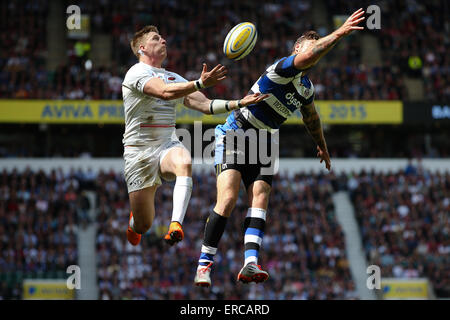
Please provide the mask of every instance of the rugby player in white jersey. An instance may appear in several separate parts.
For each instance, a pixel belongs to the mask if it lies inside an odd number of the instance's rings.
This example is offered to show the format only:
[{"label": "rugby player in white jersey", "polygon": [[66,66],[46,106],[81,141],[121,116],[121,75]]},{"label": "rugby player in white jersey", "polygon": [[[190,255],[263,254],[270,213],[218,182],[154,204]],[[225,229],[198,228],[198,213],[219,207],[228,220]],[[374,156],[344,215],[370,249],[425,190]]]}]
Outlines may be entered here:
[{"label": "rugby player in white jersey", "polygon": [[[243,181],[248,197],[248,209],[244,222],[244,263],[236,279],[244,283],[255,282],[264,282],[270,275],[258,265],[258,258],[264,235],[267,211],[274,167],[268,168],[260,158],[260,151],[256,157],[258,161],[252,163],[252,150],[249,145],[266,145],[268,151],[271,146],[270,136],[267,140],[261,132],[276,133],[283,122],[298,109],[302,113],[304,125],[317,145],[317,155],[325,165],[326,169],[330,170],[331,164],[319,117],[314,105],[314,86],[305,74],[307,70],[313,66],[342,38],[355,30],[364,29],[358,25],[363,19],[364,10],[359,9],[349,17],[343,25],[332,33],[322,38],[314,31],[305,32],[295,43],[290,56],[282,58],[270,65],[251,88],[250,93],[271,94],[267,99],[234,111],[228,117],[225,123],[216,127],[215,136],[215,163],[217,179],[217,202],[206,223],[203,241],[196,274],[194,281],[196,285],[208,287],[211,283],[210,272],[221,236],[225,230],[225,226],[238,198],[241,180]],[[245,155],[244,161],[239,162],[239,155]],[[252,136],[246,133],[258,132]],[[237,142],[242,137],[241,143]]]},{"label": "rugby player in white jersey", "polygon": [[227,69],[219,64],[209,72],[205,63],[199,80],[189,82],[178,74],[162,69],[162,64],[167,55],[166,41],[159,33],[155,26],[146,26],[135,34],[130,44],[133,52],[140,61],[129,69],[122,84],[122,88],[125,112],[125,131],[123,137],[125,166],[124,174],[127,185],[131,210],[127,232],[127,239],[133,245],[138,245],[142,235],[151,227],[155,213],[154,199],[157,188],[162,183],[161,178],[168,180],[175,180],[172,217],[168,232],[165,236],[165,240],[172,245],[182,240],[184,236],[182,225],[192,191],[191,164],[191,156],[189,152],[178,139],[175,132],[176,111],[175,107],[178,102],[187,107],[208,114],[223,113],[258,102],[267,97],[258,93],[247,96],[240,100],[209,100],[198,90],[212,86],[226,78]]}]

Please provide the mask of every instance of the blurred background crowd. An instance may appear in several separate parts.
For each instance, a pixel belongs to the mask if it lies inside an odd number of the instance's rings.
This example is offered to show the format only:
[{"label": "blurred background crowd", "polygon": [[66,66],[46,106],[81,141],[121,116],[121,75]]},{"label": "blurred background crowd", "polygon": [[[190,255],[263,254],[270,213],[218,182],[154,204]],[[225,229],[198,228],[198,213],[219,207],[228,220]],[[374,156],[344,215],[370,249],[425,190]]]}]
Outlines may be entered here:
[{"label": "blurred background crowd", "polygon": [[0,297],[4,299],[18,299],[22,297],[22,280],[28,278],[66,278],[67,265],[76,265],[78,261],[77,233],[79,228],[84,227],[90,222],[86,211],[90,209],[90,204],[84,193],[86,188],[93,182],[92,177],[88,174],[82,177],[73,173],[65,174],[60,170],[55,170],[48,175],[42,171],[34,172],[29,169],[20,173],[16,170],[8,171],[4,168],[0,175]]},{"label": "blurred background crowd", "polygon": [[380,266],[386,276],[401,278],[415,278],[425,275],[432,281],[437,296],[450,296],[450,271],[448,267],[450,263],[450,221],[449,217],[450,207],[450,174],[431,174],[413,166],[408,166],[405,172],[393,172],[382,175],[372,172],[361,172],[350,177],[348,184],[359,224],[367,259],[373,264]]},{"label": "blurred background crowd", "polygon": [[[29,170],[19,173],[15,170],[2,172],[0,182],[0,296],[4,299],[18,299],[22,297],[21,279],[26,278],[65,278],[67,266],[78,262],[77,231],[95,222],[97,227],[96,238],[96,256],[99,299],[359,299],[349,268],[343,232],[336,218],[331,194],[343,189],[350,192],[368,262],[381,266],[384,277],[429,278],[438,297],[450,297],[449,269],[450,191],[450,173],[434,173],[409,165],[404,171],[381,173],[376,171],[344,174],[315,174],[300,172],[293,176],[281,173],[274,178],[267,225],[261,251],[260,262],[271,276],[265,284],[247,286],[236,283],[235,279],[243,263],[243,222],[247,208],[245,192],[241,191],[240,197],[220,244],[212,274],[214,285],[211,290],[194,286],[193,279],[200,251],[205,220],[215,201],[215,176],[209,173],[195,174],[193,192],[184,223],[185,238],[178,246],[170,247],[162,240],[170,221],[173,183],[164,183],[158,190],[155,204],[157,211],[154,223],[139,246],[133,247],[127,241],[125,232],[129,215],[129,208],[125,183],[121,172],[101,171],[97,174],[75,170],[65,174],[59,169],[48,174]],[[94,192],[97,206],[92,207],[86,196],[87,191]],[[95,220],[89,219],[87,212],[92,208],[95,212]]]},{"label": "blurred background crowd", "polygon": [[[137,61],[130,49],[129,42],[134,32],[148,24],[156,25],[168,44],[168,58],[164,67],[191,80],[199,78],[202,61],[211,66],[221,63],[229,67],[229,76],[227,80],[207,91],[208,95],[231,99],[240,97],[247,92],[266,67],[278,59],[290,54],[295,41],[304,31],[315,29],[322,37],[337,28],[332,22],[334,16],[351,14],[355,9],[354,3],[341,0],[325,1],[319,18],[312,11],[311,0],[262,1],[218,0],[213,1],[199,0],[191,2],[181,1],[107,1],[76,1],[83,14],[89,14],[91,18],[90,29],[92,34],[108,34],[109,54],[107,61],[91,61],[95,44],[90,40],[68,40],[65,49],[66,59],[55,68],[48,68],[49,49],[43,36],[50,30],[48,0],[34,0],[23,5],[19,2],[2,2],[0,9],[3,49],[0,58],[0,93],[2,97],[29,99],[121,99],[121,82],[127,70]],[[423,3],[415,0],[399,1],[372,1],[364,0],[357,5],[365,8],[374,4],[380,6],[382,13],[382,28],[376,32],[367,29],[342,41],[309,75],[315,86],[317,99],[338,100],[352,99],[369,100],[409,100],[409,94],[404,82],[404,76],[416,77],[422,81],[425,89],[424,98],[434,100],[448,100],[450,95],[449,78],[449,39],[445,35],[445,15],[440,9],[446,0]],[[257,24],[259,40],[249,59],[232,63],[224,58],[222,51],[223,41],[228,31],[244,18]],[[369,34],[375,37],[381,52],[377,62],[368,63],[364,52],[363,34]],[[73,2],[66,1],[67,7]]]}]

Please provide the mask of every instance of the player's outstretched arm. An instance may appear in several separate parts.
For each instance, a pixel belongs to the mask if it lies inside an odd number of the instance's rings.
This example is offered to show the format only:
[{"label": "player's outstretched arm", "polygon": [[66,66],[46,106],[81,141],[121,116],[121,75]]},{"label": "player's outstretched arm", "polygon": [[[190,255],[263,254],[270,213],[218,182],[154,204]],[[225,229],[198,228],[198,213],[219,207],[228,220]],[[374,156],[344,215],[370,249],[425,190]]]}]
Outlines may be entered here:
[{"label": "player's outstretched arm", "polygon": [[184,105],[189,108],[195,110],[199,111],[206,114],[217,114],[224,113],[253,104],[257,103],[263,100],[269,96],[268,94],[263,94],[257,93],[248,95],[243,98],[239,100],[234,100],[208,99],[203,93],[199,92],[195,92],[185,97],[184,101]]},{"label": "player's outstretched arm", "polygon": [[303,51],[297,54],[294,60],[294,66],[298,69],[306,69],[314,65],[327,53],[335,46],[338,41],[355,30],[361,30],[365,28],[357,25],[366,18],[362,16],[365,12],[361,8],[356,11],[346,20],[344,24],[332,33],[326,36],[315,41],[313,45],[308,47]]},{"label": "player's outstretched arm", "polygon": [[317,145],[317,149],[318,151],[317,156],[321,159],[319,163],[325,162],[325,166],[329,171],[331,168],[331,162],[323,132],[321,124],[320,117],[315,108],[314,101],[311,104],[300,107],[304,123],[309,133]]},{"label": "player's outstretched arm", "polygon": [[204,63],[201,77],[197,80],[188,82],[174,83],[167,84],[161,79],[155,77],[146,82],[143,90],[145,94],[165,100],[171,100],[180,98],[204,88],[213,86],[226,78],[227,71],[225,67],[219,64],[214,67],[211,71],[207,71],[207,67]]}]

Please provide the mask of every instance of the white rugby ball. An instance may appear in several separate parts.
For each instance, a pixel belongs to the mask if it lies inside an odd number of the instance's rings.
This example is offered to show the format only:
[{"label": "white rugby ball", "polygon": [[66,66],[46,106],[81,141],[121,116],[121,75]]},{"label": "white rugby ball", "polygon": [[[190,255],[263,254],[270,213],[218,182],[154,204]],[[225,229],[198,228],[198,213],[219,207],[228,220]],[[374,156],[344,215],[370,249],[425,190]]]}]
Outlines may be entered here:
[{"label": "white rugby ball", "polygon": [[242,22],[237,25],[230,30],[225,39],[223,49],[225,55],[228,58],[236,61],[241,59],[248,55],[251,52],[255,45],[257,40],[257,32],[256,28],[254,24],[250,22]]}]

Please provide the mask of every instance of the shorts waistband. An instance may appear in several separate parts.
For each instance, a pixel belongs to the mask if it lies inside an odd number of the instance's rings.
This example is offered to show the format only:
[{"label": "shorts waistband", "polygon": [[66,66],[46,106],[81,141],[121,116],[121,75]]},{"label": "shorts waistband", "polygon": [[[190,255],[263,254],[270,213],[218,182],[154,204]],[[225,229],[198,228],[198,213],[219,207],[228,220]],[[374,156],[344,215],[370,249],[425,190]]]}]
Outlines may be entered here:
[{"label": "shorts waistband", "polygon": [[257,130],[259,129],[255,128],[247,119],[246,120],[242,113],[239,109],[233,111],[235,120],[236,125],[237,123],[238,128],[245,130],[249,129],[253,129]]}]

